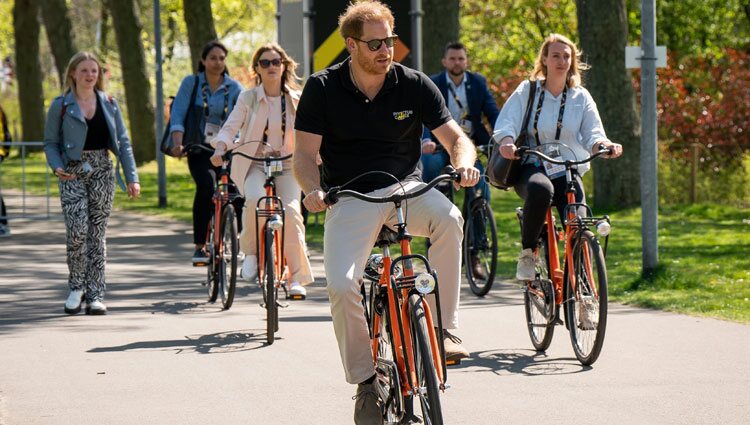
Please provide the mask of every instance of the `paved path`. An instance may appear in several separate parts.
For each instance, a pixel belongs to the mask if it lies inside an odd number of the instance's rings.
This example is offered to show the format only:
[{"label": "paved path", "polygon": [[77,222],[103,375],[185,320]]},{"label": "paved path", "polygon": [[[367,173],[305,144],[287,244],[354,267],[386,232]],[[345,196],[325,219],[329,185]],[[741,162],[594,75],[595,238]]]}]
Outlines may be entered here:
[{"label": "paved path", "polygon": [[[297,302],[281,312],[279,339],[271,346],[265,346],[265,322],[258,289],[241,283],[234,306],[229,312],[206,302],[205,289],[199,284],[205,270],[189,267],[189,226],[159,218],[116,212],[110,225],[107,304],[111,313],[103,317],[63,315],[66,275],[63,220],[13,220],[13,237],[0,240],[0,424],[351,424],[353,387],[345,384],[332,328],[319,254],[312,257],[318,277],[307,301]],[[536,354],[530,347],[523,320],[520,290],[505,282],[481,300],[463,291],[460,334],[473,357],[449,372],[451,387],[444,396],[446,424],[554,423],[561,424],[745,424],[750,422],[750,326],[612,305],[604,353],[592,369],[583,367],[575,361],[567,334],[560,328],[547,355]]]}]

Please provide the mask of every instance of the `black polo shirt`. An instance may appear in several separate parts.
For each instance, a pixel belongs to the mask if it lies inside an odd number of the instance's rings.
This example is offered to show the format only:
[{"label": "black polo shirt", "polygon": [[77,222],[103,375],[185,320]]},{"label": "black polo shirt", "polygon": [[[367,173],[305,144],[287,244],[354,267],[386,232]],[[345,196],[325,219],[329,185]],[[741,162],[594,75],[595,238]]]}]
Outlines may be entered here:
[{"label": "black polo shirt", "polygon": [[[441,94],[433,82],[424,74],[397,63],[393,64],[380,91],[372,101],[357,89],[350,78],[348,59],[311,76],[304,87],[296,113],[295,129],[323,136],[320,152],[323,163],[322,181],[326,187],[339,186],[366,172],[376,170],[388,172],[400,180],[420,180],[420,171],[417,167],[421,153],[421,139],[423,124],[431,131],[452,119]],[[365,193],[397,183],[381,173],[362,177],[347,188]]]}]

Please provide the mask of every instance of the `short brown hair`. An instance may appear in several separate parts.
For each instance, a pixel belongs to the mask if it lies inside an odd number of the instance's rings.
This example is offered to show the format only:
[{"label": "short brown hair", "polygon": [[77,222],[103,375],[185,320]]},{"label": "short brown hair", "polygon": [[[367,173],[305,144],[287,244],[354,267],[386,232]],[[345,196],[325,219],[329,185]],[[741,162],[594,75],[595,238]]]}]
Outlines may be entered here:
[{"label": "short brown hair", "polygon": [[340,17],[339,15],[339,29],[340,33],[344,39],[349,37],[358,38],[362,36],[362,30],[364,22],[384,21],[390,25],[392,32],[395,28],[395,20],[388,6],[376,0],[366,0],[361,2],[351,3]]}]

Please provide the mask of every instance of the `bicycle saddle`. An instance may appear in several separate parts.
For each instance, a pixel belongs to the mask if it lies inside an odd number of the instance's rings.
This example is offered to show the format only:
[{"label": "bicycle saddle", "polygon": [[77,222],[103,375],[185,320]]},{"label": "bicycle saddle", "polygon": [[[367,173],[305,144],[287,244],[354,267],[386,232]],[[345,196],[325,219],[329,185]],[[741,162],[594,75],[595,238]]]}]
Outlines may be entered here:
[{"label": "bicycle saddle", "polygon": [[378,235],[375,245],[376,246],[380,247],[397,243],[397,239],[398,233],[384,225],[381,229]]}]

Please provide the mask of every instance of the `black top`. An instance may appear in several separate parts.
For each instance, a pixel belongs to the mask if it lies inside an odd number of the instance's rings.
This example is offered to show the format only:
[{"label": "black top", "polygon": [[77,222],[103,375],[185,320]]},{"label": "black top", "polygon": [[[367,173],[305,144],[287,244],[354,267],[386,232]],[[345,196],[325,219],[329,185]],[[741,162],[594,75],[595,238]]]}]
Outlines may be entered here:
[{"label": "black top", "polygon": [[[441,94],[433,82],[424,74],[397,63],[393,64],[380,91],[372,101],[357,89],[351,80],[348,59],[311,76],[304,87],[296,113],[295,129],[323,136],[320,152],[323,163],[322,179],[325,187],[339,186],[367,171],[378,170],[389,172],[401,180],[420,180],[420,171],[417,167],[421,153],[421,137],[423,123],[430,131],[450,121],[451,117]],[[382,175],[372,175],[359,180],[347,188],[365,193],[391,185],[396,182]]]},{"label": "black top", "polygon": [[102,110],[102,106],[100,102],[99,96],[96,96],[97,102],[95,114],[91,119],[85,118],[87,126],[88,127],[85,141],[84,150],[99,150],[108,148],[110,136],[109,130]]}]

